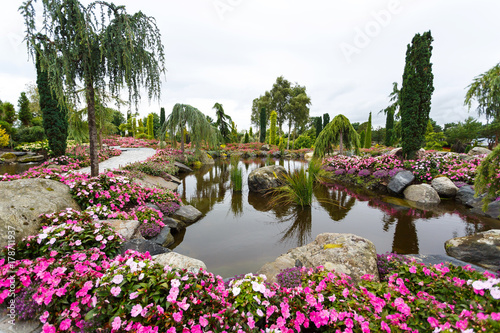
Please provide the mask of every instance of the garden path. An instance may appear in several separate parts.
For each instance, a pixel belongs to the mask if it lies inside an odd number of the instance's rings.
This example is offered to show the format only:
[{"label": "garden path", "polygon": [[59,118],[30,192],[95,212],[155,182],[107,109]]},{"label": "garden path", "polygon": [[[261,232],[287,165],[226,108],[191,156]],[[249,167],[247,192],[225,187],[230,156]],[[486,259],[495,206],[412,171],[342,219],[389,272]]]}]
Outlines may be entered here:
[{"label": "garden path", "polygon": [[[109,170],[118,169],[132,163],[143,161],[152,156],[156,153],[156,150],[151,148],[121,148],[122,152],[120,156],[116,156],[104,161],[99,164],[99,173]],[[78,171],[82,173],[90,174],[90,167],[86,167],[79,170]]]}]

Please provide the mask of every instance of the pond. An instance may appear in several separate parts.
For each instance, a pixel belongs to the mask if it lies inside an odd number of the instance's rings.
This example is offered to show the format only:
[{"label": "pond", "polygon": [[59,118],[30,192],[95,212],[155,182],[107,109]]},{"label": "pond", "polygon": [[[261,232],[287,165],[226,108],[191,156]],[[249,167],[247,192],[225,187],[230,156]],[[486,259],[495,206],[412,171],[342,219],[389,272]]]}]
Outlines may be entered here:
[{"label": "pond", "polygon": [[13,163],[11,164],[0,164],[0,175],[9,174],[9,175],[20,174],[35,166],[40,165],[40,163]]},{"label": "pond", "polygon": [[214,166],[206,166],[184,177],[178,189],[184,203],[192,205],[203,213],[204,217],[181,233],[174,235],[176,242],[171,248],[177,252],[203,261],[211,272],[226,277],[255,272],[267,262],[272,261],[292,248],[304,245],[314,240],[317,235],[324,232],[337,233],[351,233],[367,238],[375,244],[378,253],[393,252],[404,254],[445,254],[444,242],[449,239],[499,227],[499,221],[470,215],[465,207],[450,201],[443,202],[435,209],[428,211],[410,207],[406,201],[388,196],[368,194],[362,191],[334,184],[316,186],[314,192],[315,200],[311,207],[302,209],[294,206],[270,205],[270,197],[249,192],[246,180],[251,170],[270,164],[280,164],[290,171],[308,164],[304,161],[256,159],[239,161],[238,167],[243,171],[243,192],[233,192],[231,188],[229,161],[217,161]]}]

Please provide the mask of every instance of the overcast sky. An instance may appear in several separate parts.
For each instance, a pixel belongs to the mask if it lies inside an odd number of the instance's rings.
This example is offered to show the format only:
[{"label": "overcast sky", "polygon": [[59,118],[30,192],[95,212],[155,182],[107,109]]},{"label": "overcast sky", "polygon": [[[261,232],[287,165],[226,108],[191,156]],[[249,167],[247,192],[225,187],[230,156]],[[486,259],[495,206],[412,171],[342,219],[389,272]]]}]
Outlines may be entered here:
[{"label": "overcast sky", "polygon": [[[432,58],[435,90],[432,99],[431,117],[440,124],[462,121],[469,116],[476,116],[475,110],[468,111],[463,104],[466,88],[474,78],[500,62],[500,0],[309,0],[180,0],[116,0],[114,4],[125,5],[129,13],[142,12],[157,19],[165,48],[167,72],[163,79],[161,101],[148,102],[145,94],[139,110],[141,117],[159,110],[160,106],[165,107],[167,116],[175,103],[189,104],[214,118],[213,103],[219,102],[236,123],[240,131],[249,129],[252,100],[270,89],[278,76],[305,86],[312,102],[310,115],[316,117],[328,112],[331,118],[338,114],[344,114],[353,122],[368,121],[368,112],[373,111],[373,127],[385,126],[385,117],[377,112],[389,105],[388,95],[392,89],[392,81],[401,84],[407,46],[415,34],[431,30],[434,40]],[[0,13],[0,100],[12,102],[17,108],[17,101],[26,84],[36,82],[35,66],[28,58],[23,33],[25,29],[18,8],[23,1],[3,1]]]}]

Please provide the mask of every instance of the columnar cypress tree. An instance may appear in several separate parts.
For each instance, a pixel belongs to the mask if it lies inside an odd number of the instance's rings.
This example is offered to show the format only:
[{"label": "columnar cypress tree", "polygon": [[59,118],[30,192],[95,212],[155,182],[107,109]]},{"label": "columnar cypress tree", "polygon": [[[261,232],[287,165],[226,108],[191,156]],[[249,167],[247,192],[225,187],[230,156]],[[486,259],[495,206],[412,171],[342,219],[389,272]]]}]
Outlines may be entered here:
[{"label": "columnar cypress tree", "polygon": [[394,135],[394,112],[391,108],[391,110],[388,110],[386,120],[386,132],[385,145],[388,147],[392,146],[394,142],[393,143]]},{"label": "columnar cypress tree", "polygon": [[153,139],[154,137],[153,120],[153,115],[154,114],[150,113],[147,118],[147,132],[149,139]]},{"label": "columnar cypress tree", "polygon": [[275,145],[276,143],[277,125],[276,127],[277,119],[277,113],[276,111],[272,111],[270,115],[270,144]]},{"label": "columnar cypress tree", "polygon": [[364,146],[364,145],[366,134],[365,130],[362,130],[360,134],[360,146],[362,142],[362,144],[363,148]]},{"label": "columnar cypress tree", "polygon": [[160,127],[163,126],[164,123],[166,118],[165,117],[165,111],[164,107],[161,107],[160,112]]},{"label": "columnar cypress tree", "polygon": [[321,132],[323,128],[322,122],[322,118],[320,117],[316,117],[314,122],[316,131],[316,138],[318,137]]},{"label": "columnar cypress tree", "polygon": [[401,91],[401,103],[400,107],[402,131],[402,139],[403,157],[406,159],[414,159],[416,151],[421,148],[424,142],[424,137],[429,116],[431,103],[431,97],[434,90],[433,83],[432,64],[430,60],[432,52],[432,48],[431,44],[433,40],[430,31],[421,34],[416,34],[412,40],[412,44],[407,46],[406,60]]},{"label": "columnar cypress tree", "polygon": [[322,131],[330,122],[330,117],[328,113],[324,113],[326,114],[323,114],[323,118]]},{"label": "columnar cypress tree", "polygon": [[22,92],[18,101],[18,105],[19,109],[18,119],[21,121],[22,125],[26,127],[30,125],[32,117],[29,104],[30,104],[29,100],[27,97],[25,92]]},{"label": "columnar cypress tree", "polygon": [[266,109],[263,107],[260,112],[260,136],[259,140],[262,144],[263,143],[265,142],[266,132],[266,125],[267,120],[266,115]]},{"label": "columnar cypress tree", "polygon": [[48,139],[49,148],[55,156],[59,156],[64,155],[67,145],[66,138],[67,140],[68,130],[67,109],[59,104],[49,86],[47,73],[41,69],[38,52],[36,56],[37,82],[40,108],[42,113],[43,125],[45,133]]},{"label": "columnar cypress tree", "polygon": [[366,133],[364,143],[364,147],[367,148],[371,148],[372,140],[372,115],[370,111],[369,116],[369,118]]}]

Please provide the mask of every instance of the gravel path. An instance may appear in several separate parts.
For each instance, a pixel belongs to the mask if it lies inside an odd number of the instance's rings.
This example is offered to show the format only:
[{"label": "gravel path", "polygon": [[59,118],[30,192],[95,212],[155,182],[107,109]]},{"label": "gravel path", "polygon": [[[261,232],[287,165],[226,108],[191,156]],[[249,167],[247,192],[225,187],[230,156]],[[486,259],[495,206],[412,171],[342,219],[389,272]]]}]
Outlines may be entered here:
[{"label": "gravel path", "polygon": [[[123,148],[121,156],[116,156],[104,161],[99,164],[99,172],[101,173],[108,170],[118,169],[132,163],[136,162],[143,161],[152,156],[156,153],[156,150],[151,148]],[[90,167],[86,167],[79,170],[78,171],[82,173],[90,174]]]}]

